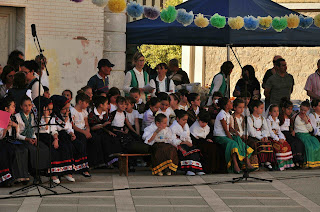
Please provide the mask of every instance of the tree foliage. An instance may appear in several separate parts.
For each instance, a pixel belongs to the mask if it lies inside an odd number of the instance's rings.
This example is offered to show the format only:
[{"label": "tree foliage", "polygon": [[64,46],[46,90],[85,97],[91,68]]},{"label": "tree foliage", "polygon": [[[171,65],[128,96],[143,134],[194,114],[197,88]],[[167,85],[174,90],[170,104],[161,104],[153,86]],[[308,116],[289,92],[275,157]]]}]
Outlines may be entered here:
[{"label": "tree foliage", "polygon": [[[161,63],[163,62],[168,64],[169,61],[174,58],[178,59],[181,64],[181,53],[182,49],[180,45],[141,45],[138,49],[145,57],[146,62],[151,68],[155,68],[157,64]],[[171,5],[175,6],[182,3],[184,1],[182,0],[166,0],[164,4],[164,8],[166,8]]]}]

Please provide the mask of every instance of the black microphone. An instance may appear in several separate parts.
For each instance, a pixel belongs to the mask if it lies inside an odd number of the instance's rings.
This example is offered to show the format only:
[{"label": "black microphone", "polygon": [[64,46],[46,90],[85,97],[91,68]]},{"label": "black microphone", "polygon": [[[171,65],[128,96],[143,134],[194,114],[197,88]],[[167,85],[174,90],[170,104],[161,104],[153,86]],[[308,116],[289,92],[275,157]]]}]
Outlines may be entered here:
[{"label": "black microphone", "polygon": [[36,32],[36,28],[35,24],[31,24],[31,26],[32,36],[35,37],[37,36]]}]

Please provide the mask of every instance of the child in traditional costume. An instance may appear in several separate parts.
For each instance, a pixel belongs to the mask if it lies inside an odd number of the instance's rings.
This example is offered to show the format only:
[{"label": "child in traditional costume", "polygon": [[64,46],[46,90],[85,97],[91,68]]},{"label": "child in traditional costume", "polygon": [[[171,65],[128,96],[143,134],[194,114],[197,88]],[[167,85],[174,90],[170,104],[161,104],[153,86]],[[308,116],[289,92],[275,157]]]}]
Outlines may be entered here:
[{"label": "child in traditional costume", "polygon": [[144,129],[154,122],[155,116],[155,114],[159,111],[160,105],[160,100],[156,97],[152,97],[148,102],[146,106],[149,108],[144,114],[143,116],[142,127],[142,131],[144,131]]}]

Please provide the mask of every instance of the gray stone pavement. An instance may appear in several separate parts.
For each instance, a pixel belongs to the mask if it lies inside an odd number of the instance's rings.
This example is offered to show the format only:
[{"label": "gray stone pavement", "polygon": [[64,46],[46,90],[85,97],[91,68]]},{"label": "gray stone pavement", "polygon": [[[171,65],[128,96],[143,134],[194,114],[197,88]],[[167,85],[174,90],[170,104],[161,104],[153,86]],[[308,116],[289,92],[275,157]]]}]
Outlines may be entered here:
[{"label": "gray stone pavement", "polygon": [[[202,212],[213,211],[234,211],[238,212],[257,211],[277,212],[286,211],[294,212],[307,211],[320,212],[320,169],[294,170],[278,172],[257,171],[250,176],[272,179],[272,183],[253,180],[244,181],[233,184],[229,182],[232,178],[242,176],[234,174],[219,174],[187,177],[181,173],[171,176],[152,176],[150,171],[141,168],[134,173],[130,173],[129,177],[119,176],[116,170],[93,170],[91,179],[85,178],[79,175],[75,175],[76,183],[68,183],[63,177],[61,184],[75,191],[86,191],[85,193],[65,194],[50,196],[46,196],[42,198],[36,197],[20,198],[0,200],[0,212],[31,212],[35,211],[42,212],[51,212],[55,211],[62,212],[112,211],[125,212],[137,211],[141,212],[162,211],[168,212],[175,211],[191,212],[198,211]],[[17,186],[9,188],[0,188],[0,197],[7,197],[9,192],[20,187]],[[68,191],[60,187],[54,188],[54,190],[60,193],[64,193]],[[132,188],[131,190],[111,191],[102,191],[123,188]],[[24,194],[37,194],[37,190],[31,190]],[[147,187],[156,187],[158,188],[138,189],[133,188]],[[52,192],[40,189],[42,193],[49,194]],[[186,186],[160,187],[171,185],[188,185]],[[211,183],[213,185],[200,185],[198,184]],[[98,190],[102,192],[91,192]]]}]

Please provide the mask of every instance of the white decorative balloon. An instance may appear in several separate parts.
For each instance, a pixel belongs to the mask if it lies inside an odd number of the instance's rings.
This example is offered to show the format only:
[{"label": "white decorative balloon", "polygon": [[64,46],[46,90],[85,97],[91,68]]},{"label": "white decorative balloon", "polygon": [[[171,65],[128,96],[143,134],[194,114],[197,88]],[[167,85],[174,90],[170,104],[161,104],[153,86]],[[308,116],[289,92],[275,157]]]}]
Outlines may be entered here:
[{"label": "white decorative balloon", "polygon": [[108,0],[92,0],[92,3],[97,6],[101,7],[105,7],[108,3]]}]

